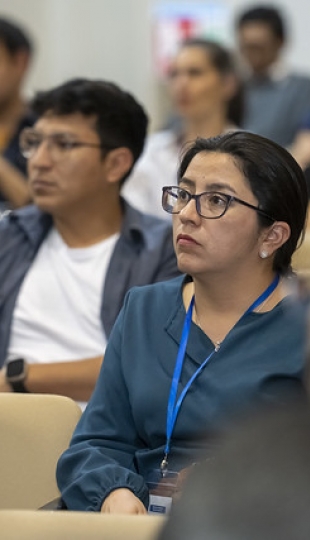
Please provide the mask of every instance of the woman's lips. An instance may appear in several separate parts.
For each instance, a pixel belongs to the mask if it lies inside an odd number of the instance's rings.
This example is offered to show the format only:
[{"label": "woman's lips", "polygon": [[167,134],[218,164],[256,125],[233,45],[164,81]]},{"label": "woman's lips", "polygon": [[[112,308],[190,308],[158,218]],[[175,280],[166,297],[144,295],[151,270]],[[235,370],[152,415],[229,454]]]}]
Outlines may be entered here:
[{"label": "woman's lips", "polygon": [[188,235],[184,234],[179,234],[177,237],[177,241],[178,245],[188,246],[193,245],[198,245],[198,242],[192,237]]}]

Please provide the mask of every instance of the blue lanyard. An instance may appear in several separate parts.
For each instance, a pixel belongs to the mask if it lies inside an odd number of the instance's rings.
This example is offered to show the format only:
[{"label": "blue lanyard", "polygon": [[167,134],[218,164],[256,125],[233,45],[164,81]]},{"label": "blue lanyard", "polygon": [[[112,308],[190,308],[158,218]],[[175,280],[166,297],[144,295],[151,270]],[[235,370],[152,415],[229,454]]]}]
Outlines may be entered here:
[{"label": "blue lanyard", "polygon": [[[203,362],[188,381],[177,400],[177,391],[181,375],[184,360],[186,352],[186,348],[189,335],[195,299],[193,295],[186,316],[183,327],[181,338],[171,385],[168,403],[166,429],[166,442],[163,459],[160,467],[163,475],[167,472],[168,462],[168,458],[170,451],[171,439],[177,417],[184,399],[189,389],[194,381],[199,375],[210,360],[214,354],[218,352],[217,346]],[[276,288],[279,282],[280,276],[277,274],[273,281],[261,295],[252,303],[239,320],[256,309],[269,297]]]}]

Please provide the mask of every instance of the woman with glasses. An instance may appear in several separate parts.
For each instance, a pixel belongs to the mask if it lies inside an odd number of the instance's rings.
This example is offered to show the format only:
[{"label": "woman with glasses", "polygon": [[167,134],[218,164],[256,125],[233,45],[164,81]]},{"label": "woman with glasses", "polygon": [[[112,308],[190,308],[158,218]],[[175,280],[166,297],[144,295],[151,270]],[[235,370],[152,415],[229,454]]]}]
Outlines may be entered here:
[{"label": "woman with glasses", "polygon": [[239,76],[235,64],[234,58],[228,49],[213,41],[197,38],[191,38],[182,43],[170,66],[167,78],[167,85],[173,110],[174,117],[171,128],[150,135],[143,154],[124,189],[124,195],[132,204],[145,212],[161,217],[165,217],[161,204],[161,188],[166,185],[175,184],[180,152],[186,142],[195,140],[197,136],[206,137],[212,137],[235,128],[241,123],[243,108],[243,95]]},{"label": "woman with glasses", "polygon": [[121,313],[115,325],[106,351],[105,360],[92,398],[77,427],[70,447],[59,460],[57,477],[63,500],[69,509],[133,513],[155,512],[166,513],[181,484],[183,470],[198,460],[212,458],[215,434],[229,424],[235,416],[251,407],[287,400],[289,396],[302,391],[304,335],[304,318],[291,299],[286,282],[294,282],[291,270],[291,257],[303,235],[307,209],[307,188],[301,169],[289,153],[273,142],[250,133],[234,132],[210,139],[197,139],[188,149],[180,165],[177,185],[163,188],[163,208],[173,216],[174,244],[179,267],[185,276],[163,283],[131,290],[127,296]]}]

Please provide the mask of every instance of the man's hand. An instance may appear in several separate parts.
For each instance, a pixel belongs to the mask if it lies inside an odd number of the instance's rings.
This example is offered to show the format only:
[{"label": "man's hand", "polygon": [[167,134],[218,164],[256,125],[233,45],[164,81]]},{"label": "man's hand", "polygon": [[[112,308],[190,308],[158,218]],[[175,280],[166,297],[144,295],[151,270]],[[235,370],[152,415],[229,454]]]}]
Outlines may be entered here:
[{"label": "man's hand", "polygon": [[141,501],[129,489],[123,488],[113,490],[110,494],[105,500],[102,505],[101,512],[105,513],[116,514],[146,514],[147,512],[145,507]]},{"label": "man's hand", "polygon": [[0,392],[12,392],[12,386],[7,383],[5,375],[5,368],[4,368],[0,370]]}]

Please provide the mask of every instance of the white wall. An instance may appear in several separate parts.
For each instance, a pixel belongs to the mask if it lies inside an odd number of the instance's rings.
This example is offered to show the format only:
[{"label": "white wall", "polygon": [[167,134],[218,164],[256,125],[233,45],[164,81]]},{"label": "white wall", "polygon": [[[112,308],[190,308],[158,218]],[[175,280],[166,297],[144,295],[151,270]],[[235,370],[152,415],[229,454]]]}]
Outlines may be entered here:
[{"label": "white wall", "polygon": [[[155,0],[9,0],[0,0],[0,15],[11,16],[27,27],[35,39],[37,50],[26,87],[28,93],[57,84],[72,76],[86,76],[113,80],[134,93],[144,104],[153,118],[153,126],[161,123],[160,88],[151,69],[151,25],[150,10]],[[310,73],[309,53],[310,49],[310,5],[309,0],[284,0],[276,4],[285,10],[292,27],[292,38],[288,56],[289,62]],[[232,16],[240,9],[258,2],[254,0],[221,0],[231,11]],[[233,43],[233,31],[229,39]]]}]

